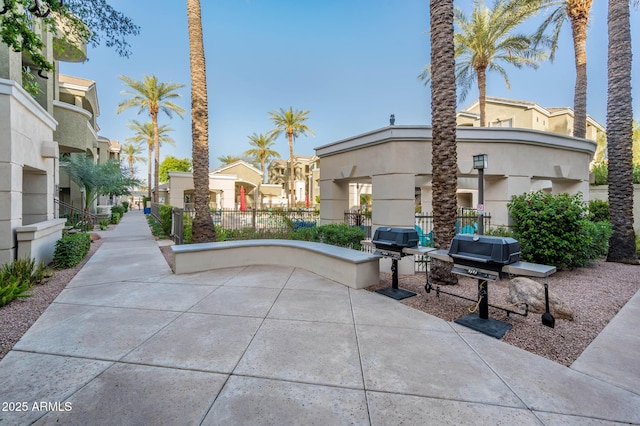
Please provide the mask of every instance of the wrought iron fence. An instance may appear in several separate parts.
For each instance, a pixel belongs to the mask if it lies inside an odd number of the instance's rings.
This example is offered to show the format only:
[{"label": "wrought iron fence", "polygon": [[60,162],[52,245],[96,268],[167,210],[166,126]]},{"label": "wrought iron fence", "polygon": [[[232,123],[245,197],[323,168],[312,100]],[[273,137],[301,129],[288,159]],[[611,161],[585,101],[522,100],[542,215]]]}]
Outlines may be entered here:
[{"label": "wrought iron fence", "polygon": [[[232,209],[220,209],[211,211],[212,222],[224,231],[230,231],[234,230],[239,232],[226,232],[225,235],[226,239],[240,238],[243,234],[249,234],[254,238],[267,238],[282,234],[304,227],[316,226],[319,220],[319,211],[307,209],[291,210],[269,209],[250,209],[243,211]],[[172,215],[172,237],[177,244],[184,244],[184,223],[190,223],[196,213],[186,205],[186,209],[173,208]],[[154,209],[152,205],[152,215]]]},{"label": "wrought iron fence", "polygon": [[[55,218],[63,218],[67,219],[67,225],[83,229],[90,225],[92,230],[92,227],[98,223],[97,215],[91,213],[80,208],[64,202],[54,197],[54,206]],[[87,226],[81,226],[85,223]]]},{"label": "wrought iron fence", "polygon": [[371,239],[372,235],[371,231],[372,225],[371,212],[369,211],[364,213],[358,210],[348,210],[344,212],[344,223],[350,226],[357,226],[363,229],[366,233],[367,239]]}]

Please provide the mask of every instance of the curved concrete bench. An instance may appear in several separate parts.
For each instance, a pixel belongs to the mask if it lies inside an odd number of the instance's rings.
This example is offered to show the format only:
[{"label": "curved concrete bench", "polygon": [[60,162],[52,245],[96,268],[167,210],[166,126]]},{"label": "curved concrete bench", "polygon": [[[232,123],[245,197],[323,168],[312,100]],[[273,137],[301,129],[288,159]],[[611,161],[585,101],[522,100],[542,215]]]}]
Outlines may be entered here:
[{"label": "curved concrete bench", "polygon": [[258,264],[300,267],[355,289],[364,288],[379,282],[379,260],[380,256],[351,249],[315,242],[291,240],[267,239],[263,240],[245,240],[172,246],[175,268],[174,273],[179,274]]}]

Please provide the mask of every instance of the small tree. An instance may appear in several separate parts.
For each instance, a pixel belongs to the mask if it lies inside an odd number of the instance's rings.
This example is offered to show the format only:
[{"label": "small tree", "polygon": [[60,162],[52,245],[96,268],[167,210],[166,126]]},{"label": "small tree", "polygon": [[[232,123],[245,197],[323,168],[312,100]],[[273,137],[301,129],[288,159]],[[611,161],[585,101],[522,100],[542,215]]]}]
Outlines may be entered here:
[{"label": "small tree", "polygon": [[179,159],[179,158],[171,156],[167,156],[160,165],[159,173],[159,177],[161,184],[169,181],[168,173],[171,171],[186,172],[192,172],[192,163],[190,159],[186,158]]}]

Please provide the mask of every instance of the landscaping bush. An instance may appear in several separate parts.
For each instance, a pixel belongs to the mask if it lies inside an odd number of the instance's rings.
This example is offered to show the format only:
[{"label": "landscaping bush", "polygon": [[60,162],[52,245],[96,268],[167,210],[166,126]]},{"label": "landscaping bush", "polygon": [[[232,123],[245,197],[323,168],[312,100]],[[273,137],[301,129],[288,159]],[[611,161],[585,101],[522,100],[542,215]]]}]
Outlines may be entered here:
[{"label": "landscaping bush", "polygon": [[20,297],[30,297],[31,295],[26,293],[31,287],[29,281],[15,276],[9,276],[5,277],[3,276],[0,282],[0,307],[9,303],[13,300]]},{"label": "landscaping bush", "polygon": [[57,269],[64,269],[72,267],[81,262],[84,257],[88,252],[90,248],[91,240],[90,234],[86,233],[75,233],[64,236],[56,242],[53,261],[54,267]]},{"label": "landscaping bush", "polygon": [[602,200],[590,200],[588,204],[588,215],[587,217],[590,221],[595,222],[609,221],[610,217],[609,206],[609,202]]},{"label": "landscaping bush", "polygon": [[[599,163],[593,167],[592,172],[594,175],[594,185],[607,185],[608,181],[608,163]],[[640,165],[637,164],[633,166],[632,179],[634,184],[640,184]]]},{"label": "landscaping bush", "polygon": [[163,231],[165,235],[170,236],[172,229],[172,207],[169,205],[159,205],[159,209],[160,221]]},{"label": "landscaping bush", "polygon": [[606,253],[603,241],[608,241],[610,226],[605,222],[592,223],[585,216],[587,211],[581,194],[574,195],[564,194],[553,195],[539,191],[513,197],[508,204],[509,212],[513,221],[514,238],[519,241],[523,260],[543,264],[554,265],[559,269],[569,267],[583,266]]},{"label": "landscaping bush", "polygon": [[105,229],[106,231],[110,222],[108,219],[103,219],[99,221],[99,228],[104,231]]},{"label": "landscaping bush", "polygon": [[111,223],[114,224],[118,224],[120,220],[121,216],[121,214],[116,212],[112,212],[111,215]]},{"label": "landscaping bush", "polygon": [[352,248],[357,250],[361,249],[361,241],[366,238],[366,231],[359,227],[351,227],[343,223],[338,224],[329,224],[325,225],[298,229],[291,234],[291,239],[299,240],[320,242],[343,247]]},{"label": "landscaping bush", "polygon": [[128,201],[124,201],[122,202],[121,203],[121,204],[124,210],[124,214],[125,213],[129,210],[129,203]]},{"label": "landscaping bush", "polygon": [[122,205],[113,205],[115,206],[111,206],[111,211],[112,215],[114,213],[120,214],[118,215],[123,216],[126,210]]},{"label": "landscaping bush", "polygon": [[485,235],[492,236],[513,238],[513,234],[512,230],[508,227],[504,226],[498,226],[485,231]]},{"label": "landscaping bush", "polygon": [[145,215],[146,218],[151,230],[153,236],[160,238],[166,238],[169,236],[164,233],[164,232],[163,228],[159,222],[151,215]]}]

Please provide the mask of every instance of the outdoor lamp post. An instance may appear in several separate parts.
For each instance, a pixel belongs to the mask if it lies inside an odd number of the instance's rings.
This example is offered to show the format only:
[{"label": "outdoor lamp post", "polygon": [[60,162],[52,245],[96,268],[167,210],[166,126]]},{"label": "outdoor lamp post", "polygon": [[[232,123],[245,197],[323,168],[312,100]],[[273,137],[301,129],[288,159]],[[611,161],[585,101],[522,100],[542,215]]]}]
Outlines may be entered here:
[{"label": "outdoor lamp post", "polygon": [[478,234],[483,236],[484,232],[484,222],[483,218],[484,212],[484,171],[488,166],[488,155],[486,154],[473,155],[473,168],[478,170],[478,203],[477,207],[478,219]]}]

